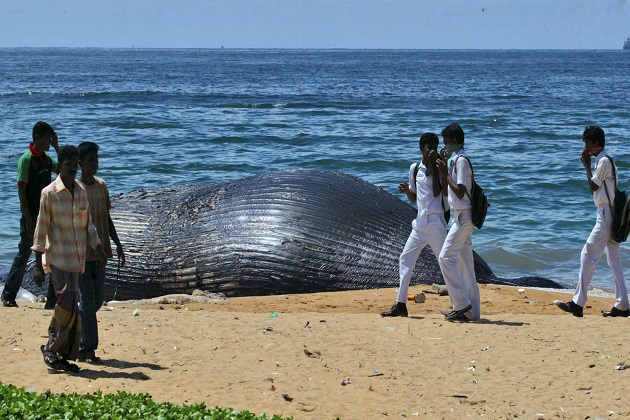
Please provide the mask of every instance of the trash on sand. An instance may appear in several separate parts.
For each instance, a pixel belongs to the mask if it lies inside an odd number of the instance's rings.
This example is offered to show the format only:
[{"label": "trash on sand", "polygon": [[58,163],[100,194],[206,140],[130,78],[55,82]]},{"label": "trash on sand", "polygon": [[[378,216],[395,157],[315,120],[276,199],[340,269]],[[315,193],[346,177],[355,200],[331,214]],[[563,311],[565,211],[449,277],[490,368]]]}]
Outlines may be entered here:
[{"label": "trash on sand", "polygon": [[350,378],[347,378],[345,379],[341,382],[342,387],[343,386],[345,386],[351,384],[351,382]]},{"label": "trash on sand", "polygon": [[278,316],[277,312],[273,312],[270,316],[270,318],[274,318]]},{"label": "trash on sand", "polygon": [[620,364],[613,369],[616,370],[623,370],[630,369],[630,365],[626,364]]},{"label": "trash on sand", "polygon": [[137,308],[135,309],[134,310],[132,314],[134,315],[132,316],[139,316],[139,312]]},{"label": "trash on sand", "polygon": [[310,328],[310,321],[307,321],[305,325],[304,324],[304,328]]},{"label": "trash on sand", "polygon": [[292,397],[287,394],[282,394],[283,399],[289,402],[291,402],[293,399],[293,397]]}]

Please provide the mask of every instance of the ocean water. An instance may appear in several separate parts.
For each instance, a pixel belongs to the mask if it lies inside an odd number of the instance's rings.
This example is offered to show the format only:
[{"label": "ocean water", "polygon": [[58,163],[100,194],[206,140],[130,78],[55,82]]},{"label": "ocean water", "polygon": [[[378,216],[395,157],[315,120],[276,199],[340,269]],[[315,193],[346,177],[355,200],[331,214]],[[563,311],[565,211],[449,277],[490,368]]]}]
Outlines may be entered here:
[{"label": "ocean water", "polygon": [[[500,277],[537,275],[574,285],[579,265],[579,253],[594,223],[595,210],[580,160],[584,126],[599,123],[606,131],[609,152],[618,164],[622,187],[630,191],[630,119],[627,88],[630,72],[630,52],[618,51],[348,50],[114,49],[17,49],[0,49],[0,270],[9,268],[19,241],[19,208],[16,183],[16,162],[27,149],[33,124],[42,119],[54,126],[62,144],[93,140],[101,145],[100,175],[107,180],[112,194],[166,184],[222,182],[270,171],[301,167],[337,170],[358,176],[404,199],[395,186],[406,178],[409,164],[419,159],[418,138],[425,131],[439,132],[450,122],[459,121],[466,133],[466,149],[473,162],[478,183],[486,189],[491,205],[484,228],[473,232],[474,247]],[[614,289],[612,278],[603,258],[591,285],[606,290]],[[630,245],[621,246],[626,277],[630,277]]]}]

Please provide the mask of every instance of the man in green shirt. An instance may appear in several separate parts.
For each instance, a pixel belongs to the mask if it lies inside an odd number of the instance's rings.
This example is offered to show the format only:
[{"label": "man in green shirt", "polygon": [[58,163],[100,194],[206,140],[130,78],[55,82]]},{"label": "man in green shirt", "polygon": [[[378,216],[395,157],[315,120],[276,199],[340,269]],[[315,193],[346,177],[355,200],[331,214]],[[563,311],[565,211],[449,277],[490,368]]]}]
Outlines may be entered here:
[{"label": "man in green shirt", "polygon": [[43,188],[50,184],[53,173],[57,173],[57,161],[46,153],[52,144],[54,149],[58,151],[58,137],[51,125],[40,120],[34,126],[32,132],[33,141],[30,145],[29,150],[22,155],[18,162],[18,173],[17,182],[21,213],[20,226],[20,241],[18,247],[18,251],[8,275],[1,298],[4,307],[18,307],[15,300],[22,283],[26,267],[32,252],[31,249],[36,221],[39,211],[40,194]]}]

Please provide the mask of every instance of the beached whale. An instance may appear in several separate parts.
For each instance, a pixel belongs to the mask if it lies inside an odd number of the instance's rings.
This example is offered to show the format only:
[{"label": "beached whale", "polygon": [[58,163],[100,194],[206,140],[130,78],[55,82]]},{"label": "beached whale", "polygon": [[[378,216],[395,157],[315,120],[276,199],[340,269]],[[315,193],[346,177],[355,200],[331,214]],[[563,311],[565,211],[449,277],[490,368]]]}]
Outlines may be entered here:
[{"label": "beached whale", "polygon": [[[385,191],[359,178],[334,171],[298,169],[268,173],[219,184],[177,185],[132,191],[112,197],[111,215],[126,252],[127,265],[119,270],[115,256],[108,264],[106,300],[119,300],[149,298],[174,293],[190,293],[196,289],[223,293],[229,296],[248,296],[394,287],[398,285],[398,257],[408,237],[416,211],[414,207]],[[479,255],[475,254],[475,269],[478,282],[556,288],[565,287],[551,280],[538,277],[499,280]],[[431,250],[427,246],[416,264],[411,284],[444,284],[439,267]]]}]

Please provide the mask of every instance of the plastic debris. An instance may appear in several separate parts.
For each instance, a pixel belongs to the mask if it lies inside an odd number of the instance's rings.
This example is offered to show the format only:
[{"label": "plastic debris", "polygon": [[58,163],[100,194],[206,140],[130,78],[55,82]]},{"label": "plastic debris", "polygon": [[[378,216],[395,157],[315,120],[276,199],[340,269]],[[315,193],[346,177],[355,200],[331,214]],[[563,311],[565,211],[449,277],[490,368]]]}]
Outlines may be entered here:
[{"label": "plastic debris", "polygon": [[345,379],[341,382],[342,387],[343,386],[345,386],[351,384],[351,382],[350,378],[347,378]]},{"label": "plastic debris", "polygon": [[630,365],[626,364],[620,364],[613,369],[616,370],[623,370],[630,369]]},{"label": "plastic debris", "polygon": [[134,315],[132,316],[139,316],[139,312],[137,308],[135,309],[134,310],[132,314]]},{"label": "plastic debris", "polygon": [[310,321],[307,321],[305,325],[304,324],[304,328],[310,328]]},{"label": "plastic debris", "polygon": [[278,316],[277,312],[273,312],[270,316],[270,318],[276,318]]}]

